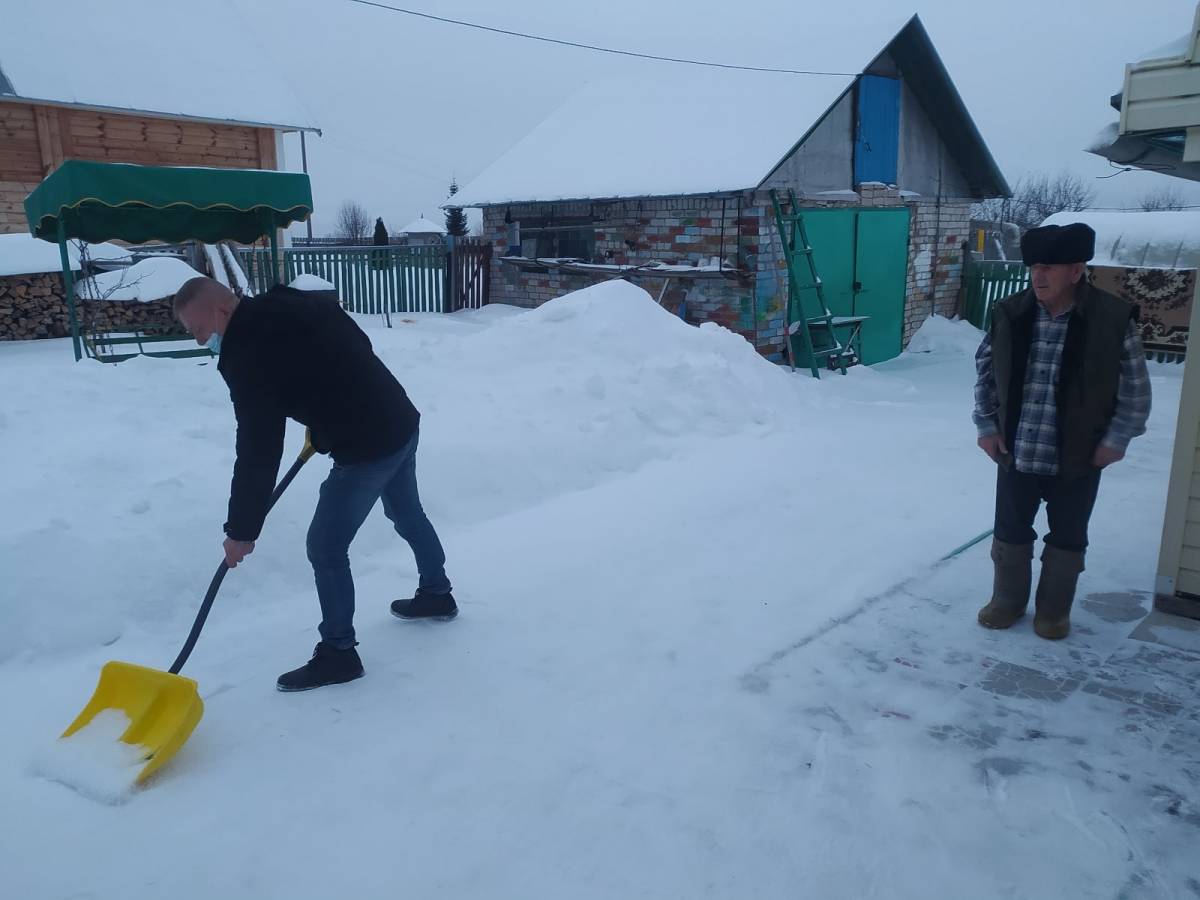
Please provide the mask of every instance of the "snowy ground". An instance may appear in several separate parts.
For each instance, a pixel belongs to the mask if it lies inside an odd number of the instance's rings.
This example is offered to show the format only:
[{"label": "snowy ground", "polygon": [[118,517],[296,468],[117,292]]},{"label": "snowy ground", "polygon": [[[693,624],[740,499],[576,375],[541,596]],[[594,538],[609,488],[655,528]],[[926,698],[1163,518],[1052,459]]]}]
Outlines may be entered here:
[{"label": "snowy ground", "polygon": [[1060,645],[1037,640],[1026,621],[1009,633],[986,633],[973,620],[991,585],[985,543],[940,566],[939,557],[990,527],[993,468],[974,446],[970,415],[974,331],[940,321],[916,345],[928,351],[818,382],[767,364],[728,331],[689,328],[624,284],[522,313],[506,308],[363,324],[424,415],[419,469],[425,504],[443,536],[463,615],[446,626],[401,624],[386,609],[415,582],[411,557],[377,509],[353,548],[365,680],[298,696],[276,693],[274,677],[305,660],[315,640],[316,604],[302,542],[326,460],[311,462],[271,516],[255,554],[228,579],[186,673],[199,680],[207,711],[193,738],[152,784],[118,804],[101,804],[51,778],[52,740],[81,708],[108,658],[164,667],[173,659],[217,559],[232,450],[232,412],[215,367],[190,360],[74,364],[64,341],[0,345],[0,509],[0,702],[7,728],[0,750],[0,865],[7,895],[26,898],[368,897],[1199,897],[1199,635],[1144,616],[1156,558],[1181,368],[1154,366],[1155,417],[1127,460],[1104,476],[1075,634]]}]

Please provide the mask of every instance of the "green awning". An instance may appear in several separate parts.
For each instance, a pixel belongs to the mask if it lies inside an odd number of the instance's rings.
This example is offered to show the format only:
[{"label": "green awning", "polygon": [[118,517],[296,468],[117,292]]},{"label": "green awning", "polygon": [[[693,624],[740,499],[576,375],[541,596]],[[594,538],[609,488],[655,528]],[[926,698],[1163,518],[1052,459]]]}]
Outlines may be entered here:
[{"label": "green awning", "polygon": [[311,185],[306,174],[270,171],[190,167],[164,167],[68,160],[52,173],[25,199],[25,209],[31,232],[38,238],[58,242],[60,220],[67,238],[95,242],[115,239],[135,244],[157,240],[172,243],[194,240],[212,244],[225,239],[247,244],[308,217],[312,211]]}]

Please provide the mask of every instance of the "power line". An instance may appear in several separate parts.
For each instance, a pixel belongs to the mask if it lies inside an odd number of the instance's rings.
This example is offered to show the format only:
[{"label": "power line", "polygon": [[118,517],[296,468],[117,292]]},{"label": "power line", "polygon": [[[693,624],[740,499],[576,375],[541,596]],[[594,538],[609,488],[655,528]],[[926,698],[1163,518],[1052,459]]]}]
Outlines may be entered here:
[{"label": "power line", "polygon": [[1179,206],[1173,206],[1167,209],[1157,210],[1145,210],[1140,207],[1089,207],[1079,212],[1098,211],[1144,212],[1151,211],[1176,211],[1200,209],[1200,205],[1183,205]]},{"label": "power line", "polygon": [[414,10],[392,6],[372,0],[347,0],[349,2],[444,23],[466,27],[493,33],[547,43],[611,54],[637,58],[706,67],[768,73],[819,76],[854,77],[860,73],[799,70],[781,68],[738,65],[715,62],[642,53],[531,34],[438,16]]},{"label": "power line", "polygon": [[386,154],[368,150],[360,145],[348,143],[330,137],[326,134],[322,136],[321,140],[340,148],[345,151],[391,166],[406,170],[410,173],[444,185],[446,183],[444,176],[436,176],[420,168],[397,161],[396,157],[398,156],[411,162],[421,162],[413,157],[402,154],[394,154],[390,151]]}]

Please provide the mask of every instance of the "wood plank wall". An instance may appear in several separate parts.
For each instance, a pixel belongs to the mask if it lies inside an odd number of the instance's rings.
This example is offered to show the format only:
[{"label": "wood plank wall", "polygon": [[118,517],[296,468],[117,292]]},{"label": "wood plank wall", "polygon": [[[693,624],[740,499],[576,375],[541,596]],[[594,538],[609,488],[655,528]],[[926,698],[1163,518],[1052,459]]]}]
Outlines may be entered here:
[{"label": "wood plank wall", "polygon": [[22,201],[46,175],[67,158],[158,165],[188,165],[233,168],[276,169],[275,134],[271,129],[155,118],[0,100],[0,234],[27,231]]}]

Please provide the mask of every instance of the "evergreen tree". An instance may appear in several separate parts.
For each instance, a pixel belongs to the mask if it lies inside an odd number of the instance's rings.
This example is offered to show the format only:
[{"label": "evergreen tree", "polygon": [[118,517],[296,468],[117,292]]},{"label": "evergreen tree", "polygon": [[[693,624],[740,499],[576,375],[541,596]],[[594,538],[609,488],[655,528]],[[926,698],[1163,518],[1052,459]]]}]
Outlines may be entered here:
[{"label": "evergreen tree", "polygon": [[[447,207],[445,214],[445,226],[448,234],[457,237],[467,236],[469,230],[466,215],[461,207]],[[459,187],[453,178],[449,190],[451,198],[458,192]]]}]

